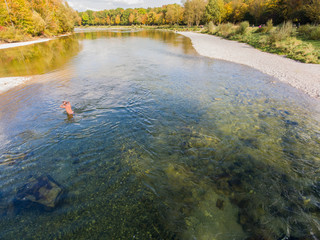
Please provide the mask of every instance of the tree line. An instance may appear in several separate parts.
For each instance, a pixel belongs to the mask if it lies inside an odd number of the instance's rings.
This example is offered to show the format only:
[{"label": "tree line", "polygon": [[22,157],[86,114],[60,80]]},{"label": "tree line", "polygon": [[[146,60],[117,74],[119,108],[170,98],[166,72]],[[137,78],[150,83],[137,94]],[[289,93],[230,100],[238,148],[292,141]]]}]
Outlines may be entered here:
[{"label": "tree line", "polygon": [[6,28],[14,29],[16,31],[34,36],[44,35],[49,36],[73,31],[75,22],[78,22],[78,13],[71,8],[66,1],[62,0],[0,0],[0,31],[5,31]]},{"label": "tree line", "polygon": [[265,23],[271,18],[275,24],[290,20],[294,22],[302,24],[307,23],[320,23],[320,0],[183,0],[182,5],[178,4],[171,4],[153,8],[146,8],[124,9],[120,8],[100,11],[96,11],[88,10],[84,12],[77,12],[71,8],[65,0],[0,0],[0,36],[4,39],[10,38],[10,34],[5,35],[3,31],[12,32],[13,39],[19,40],[17,33],[24,35],[37,36],[41,35],[50,36],[72,31],[75,25],[83,26],[88,25],[92,26],[97,25],[185,25],[190,26],[204,24],[212,21],[215,25],[225,22],[230,22],[234,23],[246,21],[256,25]]},{"label": "tree line", "polygon": [[171,4],[160,7],[143,9],[145,8],[125,9],[119,8],[110,10],[96,11],[89,10],[79,13],[80,18],[77,24],[81,25],[159,25],[174,24],[191,26],[196,25],[205,24],[211,21],[215,24],[219,24],[223,22],[230,22],[235,23],[243,21],[248,21],[252,24],[258,25],[265,23],[270,19],[276,24],[291,20],[290,21],[302,24],[309,23],[320,23],[320,0],[184,0],[183,5],[175,4]]}]

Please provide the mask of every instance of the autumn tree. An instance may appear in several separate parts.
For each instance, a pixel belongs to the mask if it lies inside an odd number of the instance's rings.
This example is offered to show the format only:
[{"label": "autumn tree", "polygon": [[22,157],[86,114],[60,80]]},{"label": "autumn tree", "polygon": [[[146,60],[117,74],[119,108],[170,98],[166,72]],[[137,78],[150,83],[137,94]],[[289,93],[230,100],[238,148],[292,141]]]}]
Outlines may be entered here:
[{"label": "autumn tree", "polygon": [[130,25],[133,24],[134,20],[134,17],[133,13],[130,13],[128,20],[128,21]]},{"label": "autumn tree", "polygon": [[182,21],[183,17],[183,11],[184,13],[183,7],[177,4],[169,4],[171,5],[167,5],[167,8],[166,15],[165,15],[167,23],[171,24],[178,24]]},{"label": "autumn tree", "polygon": [[209,0],[209,1],[206,7],[205,14],[206,17],[208,22],[211,21],[216,24],[220,24],[223,19],[224,19],[226,15],[226,11],[223,0]]},{"label": "autumn tree", "polygon": [[207,4],[207,1],[205,0],[186,0],[184,1],[185,15],[185,21],[188,25],[189,26],[193,25],[195,23],[198,27],[199,25],[201,20],[203,19],[205,11],[205,8]]},{"label": "autumn tree", "polygon": [[117,15],[115,19],[115,24],[118,25],[120,24],[120,15]]},{"label": "autumn tree", "polygon": [[243,0],[233,0],[226,4],[225,3],[226,15],[227,20],[234,23],[243,21],[245,17],[245,16],[248,12],[248,7],[247,3]]}]

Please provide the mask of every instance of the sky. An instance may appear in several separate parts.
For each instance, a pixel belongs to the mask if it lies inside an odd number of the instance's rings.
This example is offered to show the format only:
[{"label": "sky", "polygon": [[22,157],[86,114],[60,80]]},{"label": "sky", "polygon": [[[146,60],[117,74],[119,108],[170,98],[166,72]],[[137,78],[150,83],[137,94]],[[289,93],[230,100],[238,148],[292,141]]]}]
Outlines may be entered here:
[{"label": "sky", "polygon": [[123,9],[130,8],[136,8],[143,7],[141,8],[156,7],[160,7],[163,5],[176,3],[181,4],[181,0],[67,0],[67,1],[72,8],[79,11],[84,11],[89,9],[92,10],[101,10],[108,9],[125,8]]}]

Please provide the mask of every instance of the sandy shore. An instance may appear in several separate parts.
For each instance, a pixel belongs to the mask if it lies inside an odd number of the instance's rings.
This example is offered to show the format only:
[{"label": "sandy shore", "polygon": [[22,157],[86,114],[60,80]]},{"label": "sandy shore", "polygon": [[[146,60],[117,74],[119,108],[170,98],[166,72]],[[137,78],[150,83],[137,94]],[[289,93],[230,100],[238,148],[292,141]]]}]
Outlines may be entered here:
[{"label": "sandy shore", "polygon": [[[0,78],[0,94],[5,92],[12,88],[13,88],[26,82],[32,78],[30,77],[6,77],[4,78]],[[0,50],[14,47],[24,46],[33,44],[37,43],[46,42],[51,40],[53,40],[48,38],[46,39],[41,39],[32,41],[24,42],[10,43],[0,44]]]},{"label": "sandy shore", "polygon": [[[7,91],[12,88],[22,84],[31,79],[31,77],[8,77],[4,78],[0,78],[0,94]],[[25,42],[9,43],[0,44],[0,50],[10,48],[24,46],[39,43],[46,42],[55,39],[56,37],[52,38],[47,38],[30,41]],[[58,36],[58,37],[62,37],[70,35],[71,34],[65,34]]]},{"label": "sandy shore", "polygon": [[0,94],[7,91],[12,88],[22,84],[31,79],[31,77],[9,77],[5,78],[0,78]]},{"label": "sandy shore", "polygon": [[246,65],[254,68],[264,73],[272,76],[295,87],[316,98],[320,98],[320,65],[316,64],[307,64],[298,62],[278,55],[262,52],[246,44],[220,38],[215,36],[190,32],[180,32],[180,34],[190,38],[194,47],[199,54],[207,57],[229,61],[240,64]]},{"label": "sandy shore", "polygon": [[37,43],[46,42],[52,40],[51,38],[48,38],[44,39],[40,39],[32,41],[22,42],[12,43],[8,43],[0,44],[0,49],[4,49],[9,48],[16,47],[29,45]]}]

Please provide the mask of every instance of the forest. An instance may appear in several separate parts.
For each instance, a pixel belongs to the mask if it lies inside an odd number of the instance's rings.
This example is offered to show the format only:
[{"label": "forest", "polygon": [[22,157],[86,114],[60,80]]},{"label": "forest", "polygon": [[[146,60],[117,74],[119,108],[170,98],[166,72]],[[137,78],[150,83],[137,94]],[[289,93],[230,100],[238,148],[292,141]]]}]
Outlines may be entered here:
[{"label": "forest", "polygon": [[42,36],[48,37],[73,31],[75,22],[78,21],[78,13],[70,7],[66,1],[60,0],[0,0],[0,41],[22,41],[31,37]]},{"label": "forest", "polygon": [[210,22],[216,25],[227,22],[234,23],[239,23],[245,21],[257,26],[265,23],[270,19],[277,25],[283,22],[290,21],[296,24],[304,24],[308,23],[315,24],[320,24],[320,0],[183,0],[182,5],[178,4],[171,4],[153,8],[146,8],[124,9],[120,8],[108,10],[96,11],[88,10],[84,12],[78,12],[71,8],[65,0],[4,0],[0,2],[0,42],[5,42],[24,41],[34,37],[42,36],[49,37],[73,31],[74,26],[80,26],[121,25],[129,26],[134,25],[185,25],[189,27],[203,25]]},{"label": "forest", "polygon": [[311,23],[320,24],[320,0],[184,0],[183,5],[175,4],[166,5],[161,7],[143,9],[145,8],[127,9],[118,8],[110,10],[96,11],[89,10],[79,13],[81,20],[78,25],[161,25],[174,24],[191,26],[196,25],[205,24],[211,21],[215,24],[226,22],[236,23],[244,21],[257,25],[264,24],[272,18],[274,24],[279,24],[285,21],[290,21],[301,24]]}]

